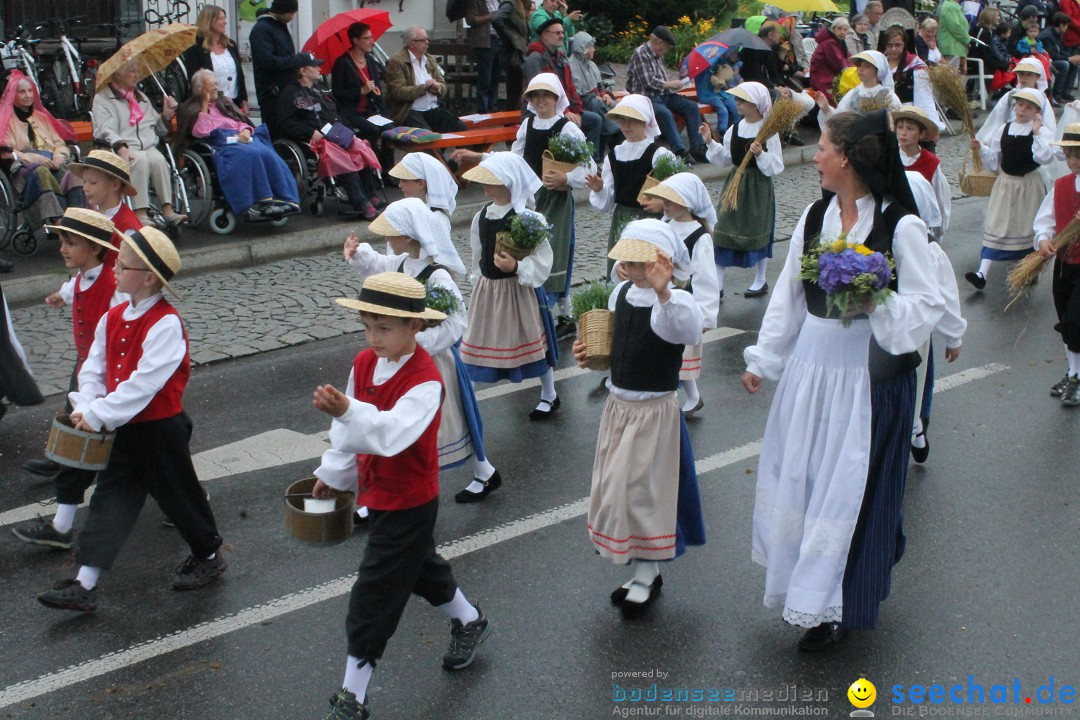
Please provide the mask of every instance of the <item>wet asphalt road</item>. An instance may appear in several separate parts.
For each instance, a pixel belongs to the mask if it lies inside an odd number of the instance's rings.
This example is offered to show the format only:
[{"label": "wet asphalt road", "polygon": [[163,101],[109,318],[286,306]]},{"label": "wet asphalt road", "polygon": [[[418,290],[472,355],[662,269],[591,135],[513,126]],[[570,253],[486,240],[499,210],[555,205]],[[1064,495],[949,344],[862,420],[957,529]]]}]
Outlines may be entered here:
[{"label": "wet asphalt road", "polygon": [[[572,374],[558,383],[563,402],[558,419],[542,425],[525,419],[539,393],[533,388],[482,399],[489,456],[505,477],[505,486],[480,505],[456,506],[451,497],[470,477],[465,467],[444,474],[437,540],[446,546],[462,589],[490,616],[495,630],[472,667],[454,674],[440,668],[449,632],[442,613],[414,599],[374,676],[369,695],[374,718],[608,718],[633,711],[679,717],[778,711],[845,717],[852,709],[845,691],[861,675],[876,684],[878,718],[920,708],[893,704],[894,686],[929,685],[972,685],[1020,684],[1019,705],[933,705],[939,712],[1051,710],[1065,714],[1076,705],[1040,705],[1037,689],[1052,682],[1057,701],[1064,686],[1080,686],[1076,611],[1080,494],[1080,410],[1064,411],[1046,392],[1064,371],[1060,337],[1054,334],[1048,277],[1029,301],[1007,312],[1001,265],[983,295],[961,292],[970,326],[959,361],[947,366],[938,343],[938,377],[955,376],[935,398],[930,460],[909,473],[904,515],[909,542],[876,631],[855,633],[827,656],[796,652],[798,632],[761,604],[764,571],[748,557],[756,457],[773,387],[752,398],[739,386],[742,347],[752,343],[766,302],[741,298],[750,271],[731,271],[720,324],[741,332],[705,345],[704,413],[691,427],[696,458],[712,468],[700,476],[709,542],[664,569],[664,593],[647,619],[624,622],[606,598],[627,571],[599,560],[588,549],[583,513],[603,396],[594,377]],[[322,718],[343,673],[346,592],[365,540],[361,531],[334,548],[309,548],[285,536],[281,495],[290,482],[311,473],[318,460],[303,460],[207,480],[220,529],[231,546],[227,575],[206,590],[182,594],[170,590],[171,573],[187,552],[175,531],[160,527],[160,512],[150,503],[112,572],[101,578],[98,613],[83,617],[40,607],[33,596],[53,581],[75,573],[71,555],[24,546],[0,528],[0,718],[208,718]],[[284,428],[307,436],[325,432],[329,421],[310,406],[310,391],[320,382],[343,383],[363,336],[351,335],[197,369],[184,400],[195,425],[194,454]],[[19,469],[43,445],[51,406],[11,411],[0,429],[0,514],[51,497],[51,487]],[[960,277],[977,262],[984,199],[958,201],[946,248]],[[717,702],[614,702],[619,693],[655,685],[719,695]],[[775,279],[787,248],[781,243],[770,274]]]}]

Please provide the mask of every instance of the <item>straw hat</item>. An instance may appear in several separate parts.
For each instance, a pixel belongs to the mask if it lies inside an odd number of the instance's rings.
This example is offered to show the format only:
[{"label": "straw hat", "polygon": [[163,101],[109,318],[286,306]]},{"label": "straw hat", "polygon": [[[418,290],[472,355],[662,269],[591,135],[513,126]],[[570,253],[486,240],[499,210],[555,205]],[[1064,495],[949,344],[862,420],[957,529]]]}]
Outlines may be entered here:
[{"label": "straw hat", "polygon": [[59,221],[54,225],[45,224],[46,228],[58,233],[70,233],[82,237],[91,242],[105,247],[111,250],[115,250],[112,240],[113,236],[116,231],[113,223],[98,212],[78,207],[69,207]]},{"label": "straw hat", "polygon": [[335,301],[340,305],[353,310],[397,317],[416,318],[428,321],[439,322],[446,319],[446,314],[425,306],[426,290],[424,285],[403,273],[393,272],[383,272],[365,278],[358,300],[347,298],[339,298]]},{"label": "straw hat", "polygon": [[609,259],[628,262],[654,262],[657,258],[657,246],[645,241],[629,238],[621,238],[608,253]]},{"label": "straw hat", "polygon": [[1045,79],[1045,69],[1040,61],[1030,57],[1026,57],[1019,61],[1013,69],[1013,73],[1020,72],[1026,72],[1034,74]]},{"label": "straw hat", "polygon": [[423,180],[405,166],[404,161],[400,161],[390,169],[388,174],[396,179],[414,181]]},{"label": "straw hat", "polygon": [[1022,100],[1029,102],[1040,109],[1043,107],[1043,101],[1044,95],[1038,91],[1034,89],[1021,88],[1013,92],[1012,97],[1013,101]]},{"label": "straw hat", "polygon": [[906,105],[897,110],[890,112],[890,120],[894,129],[897,120],[904,119],[910,120],[919,124],[923,127],[925,134],[923,139],[928,142],[933,142],[937,140],[939,136],[939,129],[936,124],[928,115],[925,111],[914,105]]},{"label": "straw hat", "polygon": [[402,236],[407,235],[395,228],[387,218],[387,212],[382,212],[376,219],[369,224],[369,230],[377,235],[388,237]]},{"label": "straw hat", "polygon": [[94,169],[121,180],[122,184],[121,191],[123,195],[134,196],[138,194],[131,182],[129,163],[113,152],[100,150],[93,150],[80,162],[69,164],[68,169],[78,177],[82,179],[82,171],[88,168]]},{"label": "straw hat", "polygon": [[727,89],[728,94],[752,104],[756,106],[756,100],[740,84]]},{"label": "straw hat", "polygon": [[489,169],[480,165],[477,165],[464,173],[462,176],[463,179],[476,182],[487,185],[497,185],[501,186],[505,184]]},{"label": "straw hat", "polygon": [[688,207],[687,199],[685,199],[671,187],[661,183],[641,192],[641,194],[655,196],[673,202],[683,207]]},{"label": "straw hat", "polygon": [[863,51],[849,57],[849,62],[859,61],[863,61],[876,68],[878,67],[878,62],[874,55],[871,54],[871,51]]},{"label": "straw hat", "polygon": [[123,243],[134,251],[152,273],[160,279],[166,289],[175,296],[179,297],[178,293],[170,287],[169,282],[181,268],[181,261],[178,253],[173,243],[165,233],[153,227],[145,226],[131,235],[123,237]]},{"label": "straw hat", "polygon": [[523,93],[523,96],[527,97],[530,93],[538,91],[545,91],[550,93],[558,98],[562,95],[561,91],[550,83],[539,80],[534,78],[529,84]]},{"label": "straw hat", "polygon": [[1080,123],[1071,123],[1066,125],[1061,139],[1051,144],[1062,147],[1080,147]]},{"label": "straw hat", "polygon": [[626,104],[618,104],[607,112],[607,116],[620,116],[639,121],[647,124],[648,120],[643,114],[636,109]]}]

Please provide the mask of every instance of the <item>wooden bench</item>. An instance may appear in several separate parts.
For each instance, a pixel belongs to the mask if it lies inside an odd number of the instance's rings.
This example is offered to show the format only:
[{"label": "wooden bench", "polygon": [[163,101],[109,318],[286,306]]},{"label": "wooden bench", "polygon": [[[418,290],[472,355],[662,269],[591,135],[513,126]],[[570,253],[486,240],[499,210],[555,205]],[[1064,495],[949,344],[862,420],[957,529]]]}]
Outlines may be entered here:
[{"label": "wooden bench", "polygon": [[[413,143],[391,142],[392,146],[403,153],[416,152],[427,152],[440,162],[447,165],[440,150],[464,148],[480,152],[490,152],[499,143],[513,143],[517,134],[517,125],[498,127],[479,127],[445,134],[441,139],[423,143]],[[464,184],[460,176],[473,165],[462,162],[455,177],[459,185]],[[447,166],[453,175],[453,170]]]},{"label": "wooden bench", "polygon": [[91,142],[93,138],[92,123],[88,121],[71,121],[69,123],[73,130],[75,135],[75,142],[80,143]]},{"label": "wooden bench", "polygon": [[445,101],[439,103],[455,114],[463,114],[476,107],[476,90],[479,74],[473,60],[473,49],[470,44],[460,41],[436,41],[429,44],[428,53],[440,60],[440,65],[445,73],[448,89]]}]

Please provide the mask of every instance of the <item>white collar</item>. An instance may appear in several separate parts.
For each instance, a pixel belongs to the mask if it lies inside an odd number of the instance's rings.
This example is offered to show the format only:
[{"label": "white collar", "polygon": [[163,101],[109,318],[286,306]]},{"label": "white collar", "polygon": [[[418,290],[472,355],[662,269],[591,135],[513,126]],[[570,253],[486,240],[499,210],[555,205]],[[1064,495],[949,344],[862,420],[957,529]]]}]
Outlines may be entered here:
[{"label": "white collar", "polygon": [[904,166],[908,167],[915,163],[921,156],[922,152],[921,147],[917,154],[913,156],[908,155],[901,147],[900,152],[900,158]]},{"label": "white collar", "polygon": [[107,218],[111,219],[119,212],[121,207],[123,203],[122,202],[113,208],[106,210],[101,210],[100,213]]},{"label": "white collar", "polygon": [[493,220],[500,219],[506,216],[513,208],[512,204],[500,205],[492,203],[485,210],[486,217]]},{"label": "white collar", "polygon": [[104,267],[104,263],[98,265],[83,272],[80,272],[80,276],[89,283],[91,283],[99,277]]},{"label": "white collar", "polygon": [[385,358],[378,358],[377,362],[372,375],[372,381],[377,385],[383,384],[392,378],[408,361],[416,352],[403,355],[395,362]]},{"label": "white collar", "polygon": [[129,304],[123,313],[124,320],[135,320],[142,316],[163,297],[161,291],[152,296],[143,300],[136,306],[132,303],[131,297],[127,295]]}]

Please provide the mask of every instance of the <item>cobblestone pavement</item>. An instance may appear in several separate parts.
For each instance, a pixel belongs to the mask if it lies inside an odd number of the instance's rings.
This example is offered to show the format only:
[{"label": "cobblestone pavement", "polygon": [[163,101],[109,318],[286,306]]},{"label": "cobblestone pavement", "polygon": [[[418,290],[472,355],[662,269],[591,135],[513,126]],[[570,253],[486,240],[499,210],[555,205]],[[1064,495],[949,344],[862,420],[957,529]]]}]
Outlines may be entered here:
[{"label": "cobblestone pavement", "polygon": [[[175,303],[184,319],[189,334],[192,363],[203,364],[305,343],[362,330],[358,318],[333,303],[336,297],[355,296],[360,282],[337,252],[320,256],[289,259],[251,268],[218,271],[185,279],[182,275],[172,283],[183,298]],[[44,395],[65,391],[74,360],[69,309],[57,310],[43,305],[12,310],[13,321]],[[807,204],[820,196],[816,167],[809,163],[788,169],[776,180],[777,210],[777,240],[787,240]],[[604,273],[609,216],[579,204],[576,217],[577,246],[574,275],[579,280],[597,277]],[[954,184],[954,197],[959,196],[956,175],[968,153],[965,137],[946,137],[937,147],[947,175]],[[468,226],[454,227],[453,239],[464,260],[469,263]],[[718,201],[723,181],[707,182],[714,200]],[[471,288],[467,278],[457,279],[467,297]],[[348,233],[343,224],[342,239]]]}]

